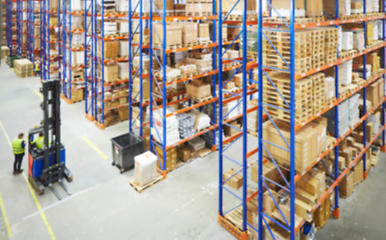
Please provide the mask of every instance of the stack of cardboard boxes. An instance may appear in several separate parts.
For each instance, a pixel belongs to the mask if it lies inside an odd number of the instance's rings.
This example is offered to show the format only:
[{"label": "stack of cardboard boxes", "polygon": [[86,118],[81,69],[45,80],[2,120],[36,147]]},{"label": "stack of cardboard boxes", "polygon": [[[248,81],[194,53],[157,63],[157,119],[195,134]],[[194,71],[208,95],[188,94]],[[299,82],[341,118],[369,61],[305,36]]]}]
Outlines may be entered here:
[{"label": "stack of cardboard boxes", "polygon": [[[295,155],[297,156],[295,162],[295,169],[297,173],[303,173],[310,165],[314,163],[319,155],[326,150],[326,135],[327,119],[320,117],[306,125],[296,132],[295,141]],[[275,144],[276,145],[282,147],[280,148],[270,144],[267,145],[267,149],[272,157],[282,166],[290,166],[290,152],[283,150],[288,148],[286,143],[290,142],[290,130],[288,124],[278,119],[273,119],[276,126],[270,121],[265,122],[263,125],[263,133],[264,139]],[[264,155],[269,157],[268,153],[264,149]],[[276,127],[281,131],[281,135],[277,132]]]},{"label": "stack of cardboard boxes", "polygon": [[200,80],[194,80],[191,82],[186,84],[186,93],[191,99],[196,100],[201,100],[203,99],[211,96],[211,86],[208,84],[207,84]]},{"label": "stack of cardboard boxes", "polygon": [[[166,171],[168,171],[168,172],[173,170],[176,169],[177,165],[177,148],[175,147],[172,148],[166,151]],[[162,169],[163,163],[163,149],[157,146],[155,148],[155,153],[159,159],[161,161],[157,161],[157,164],[158,168]],[[161,162],[161,167],[160,165]]]},{"label": "stack of cardboard boxes", "polygon": [[33,76],[33,66],[32,62],[27,59],[20,59],[14,61],[14,71],[16,75],[20,78],[28,77]]}]

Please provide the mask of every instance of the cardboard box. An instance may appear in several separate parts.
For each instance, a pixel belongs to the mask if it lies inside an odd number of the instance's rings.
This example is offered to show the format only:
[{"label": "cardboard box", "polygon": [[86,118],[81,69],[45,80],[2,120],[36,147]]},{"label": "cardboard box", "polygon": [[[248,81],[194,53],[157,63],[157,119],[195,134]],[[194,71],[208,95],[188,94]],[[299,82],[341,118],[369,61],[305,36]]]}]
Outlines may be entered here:
[{"label": "cardboard box", "polygon": [[183,147],[181,147],[178,151],[178,157],[183,161],[189,161],[187,160],[191,159],[191,151],[189,147],[185,146]]},{"label": "cardboard box", "polygon": [[105,65],[104,68],[104,81],[105,83],[109,83],[117,81],[119,77],[119,69],[118,65],[114,64],[112,65]]},{"label": "cardboard box", "polygon": [[318,207],[314,213],[313,218],[315,225],[316,226],[320,227],[324,225],[326,220],[325,219],[325,201],[323,201],[323,203]]},{"label": "cardboard box", "polygon": [[196,43],[198,40],[198,24],[193,22],[178,22],[177,24],[182,27],[182,42],[183,44],[192,43]]},{"label": "cardboard box", "polygon": [[[295,152],[296,157],[295,164],[295,169],[298,173],[302,173],[316,160],[318,152],[318,142],[317,142],[319,131],[314,128],[307,125],[302,128],[296,132],[295,141]],[[271,122],[272,121],[268,121],[263,124],[263,133],[264,139],[277,145],[283,148],[281,149],[274,146],[270,144],[266,145],[268,150],[272,156],[274,158],[281,164],[290,165],[290,153],[284,150],[287,149],[287,145],[274,126]],[[290,142],[290,130],[287,123],[277,119],[273,120],[287,142]],[[264,155],[267,156],[267,153],[264,149]]]},{"label": "cardboard box", "polygon": [[[263,208],[265,213],[268,214],[273,212],[276,208],[275,201],[274,203],[273,197],[278,204],[278,195],[276,191],[270,189],[269,192],[266,190],[263,195]],[[272,193],[273,199],[271,196]]]},{"label": "cardboard box", "polygon": [[231,122],[228,124],[236,128],[231,127],[226,125],[223,126],[224,134],[227,136],[233,136],[241,132],[237,131],[239,130],[234,129],[237,128],[240,129],[241,129],[241,125],[238,124],[236,120]]},{"label": "cardboard box", "polygon": [[363,175],[364,171],[363,171],[364,169],[363,160],[360,160],[353,168],[353,182],[354,186],[356,185],[363,180]]},{"label": "cardboard box", "polygon": [[[236,171],[231,168],[226,172],[223,175],[223,181],[229,179],[226,183],[226,184],[230,186],[236,190],[243,186],[243,177],[240,173],[236,174]],[[237,174],[234,176],[232,175]],[[232,177],[231,179],[228,178]]]},{"label": "cardboard box", "polygon": [[[181,45],[182,43],[182,27],[177,25],[172,24],[174,25],[166,25],[166,46],[172,46]],[[153,36],[157,36],[156,34],[158,34],[159,38],[158,37],[154,37],[153,40],[153,44],[156,46],[162,46],[163,40],[163,26],[164,25],[156,23],[158,24],[154,24]]]},{"label": "cardboard box", "polygon": [[[142,95],[143,99],[149,99],[150,97],[150,88],[149,79],[147,78],[143,78],[142,81]],[[132,92],[133,96],[137,96],[137,99],[135,100],[139,100],[140,96],[140,83],[141,79],[137,77],[137,78],[134,79],[133,84]]]},{"label": "cardboard box", "polygon": [[[104,57],[107,58],[113,58],[118,57],[118,55],[119,41],[104,41]],[[98,44],[98,56],[102,57],[102,49],[99,47],[102,46]]]},{"label": "cardboard box", "polygon": [[366,34],[367,42],[367,46],[372,45],[373,43],[373,39],[374,39],[373,35],[374,31],[374,24],[372,22],[368,22],[367,25],[367,30]]},{"label": "cardboard box", "polygon": [[295,201],[295,214],[309,222],[311,222],[313,218],[312,210],[313,210],[312,206],[308,204],[300,199],[296,198]]},{"label": "cardboard box", "polygon": [[129,118],[129,107],[127,106],[123,106],[125,107],[119,107],[118,110],[118,115],[120,120],[125,121],[123,120],[128,120]]},{"label": "cardboard box", "polygon": [[303,189],[297,186],[295,190],[296,198],[301,200],[307,204],[313,207],[316,205],[317,200],[317,196],[309,193]]},{"label": "cardboard box", "polygon": [[201,42],[209,41],[210,40],[209,31],[209,24],[204,23],[200,23],[198,27],[198,41]]},{"label": "cardboard box", "polygon": [[209,84],[205,84],[200,81],[196,80],[194,80],[191,82],[186,84],[186,93],[193,99],[202,99],[206,97],[211,96],[211,87]]},{"label": "cardboard box", "polygon": [[350,164],[352,161],[353,154],[352,149],[348,148],[345,149],[341,151],[339,151],[339,156],[342,156],[344,158],[345,162],[345,166],[351,165]]},{"label": "cardboard box", "polygon": [[378,56],[376,52],[372,52],[374,53],[371,53],[367,55],[367,59],[366,64],[372,65],[371,66],[371,70],[372,74],[375,74],[378,70]]},{"label": "cardboard box", "polygon": [[346,159],[343,157],[339,156],[338,159],[338,169],[341,171],[345,168],[346,164]]},{"label": "cardboard box", "polygon": [[[174,4],[173,0],[166,0],[166,4],[165,9],[166,7],[166,13],[173,13],[174,11]],[[154,3],[158,10],[159,11],[162,13],[163,7],[163,0],[154,0]],[[155,8],[153,6],[153,12],[156,12]]]},{"label": "cardboard box", "polygon": [[354,189],[354,176],[352,171],[349,171],[344,178],[340,181],[339,186],[339,194],[344,198],[346,198],[351,195]]},{"label": "cardboard box", "polygon": [[306,5],[307,7],[306,12],[306,16],[309,17],[319,16],[323,16],[323,0],[306,0]]}]

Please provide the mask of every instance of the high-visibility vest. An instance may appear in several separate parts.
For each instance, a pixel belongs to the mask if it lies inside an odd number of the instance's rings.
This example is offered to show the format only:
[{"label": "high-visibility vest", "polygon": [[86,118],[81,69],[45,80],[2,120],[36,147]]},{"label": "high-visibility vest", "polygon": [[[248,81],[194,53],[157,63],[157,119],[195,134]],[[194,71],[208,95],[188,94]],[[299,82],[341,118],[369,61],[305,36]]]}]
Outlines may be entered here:
[{"label": "high-visibility vest", "polygon": [[22,139],[16,138],[18,139],[14,139],[12,146],[13,150],[13,153],[16,154],[22,154],[26,151],[25,150],[22,146],[23,139]]},{"label": "high-visibility vest", "polygon": [[44,148],[44,137],[39,137],[36,141],[36,145],[38,149],[40,149]]},{"label": "high-visibility vest", "polygon": [[40,64],[36,64],[35,67],[35,71],[40,71]]}]

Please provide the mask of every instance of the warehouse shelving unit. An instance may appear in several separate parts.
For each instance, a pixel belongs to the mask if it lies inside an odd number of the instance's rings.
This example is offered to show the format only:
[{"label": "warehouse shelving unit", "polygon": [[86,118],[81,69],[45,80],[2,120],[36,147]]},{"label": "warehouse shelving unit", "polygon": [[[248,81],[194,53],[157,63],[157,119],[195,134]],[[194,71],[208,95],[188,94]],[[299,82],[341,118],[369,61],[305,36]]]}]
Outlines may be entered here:
[{"label": "warehouse shelving unit", "polygon": [[[48,80],[52,77],[58,75],[59,79],[61,75],[60,70],[60,63],[62,62],[58,60],[62,57],[59,45],[61,42],[59,31],[61,23],[59,16],[60,8],[60,3],[57,9],[51,9],[49,0],[44,0],[40,2],[40,30],[41,52],[41,80]],[[52,38],[50,33],[55,31],[57,33],[57,37]]]},{"label": "warehouse shelving unit", "polygon": [[[131,107],[129,113],[129,117],[130,121],[140,118],[139,127],[139,135],[143,131],[143,127],[149,124],[150,133],[149,138],[150,143],[149,150],[154,151],[157,146],[162,150],[162,157],[157,154],[158,162],[160,167],[159,171],[165,179],[167,175],[166,159],[167,151],[194,138],[211,131],[215,134],[215,130],[218,126],[215,115],[215,105],[218,99],[216,96],[216,56],[215,54],[218,44],[216,40],[216,35],[212,36],[212,42],[210,42],[189,47],[180,46],[176,48],[167,48],[166,27],[167,23],[173,21],[195,21],[210,20],[215,27],[217,17],[215,7],[215,1],[213,1],[212,16],[171,16],[166,11],[166,1],[163,1],[163,9],[157,9],[156,5],[154,1],[150,1],[150,4],[148,16],[144,16],[141,2],[138,5],[139,11],[133,19],[137,19],[148,20],[149,36],[149,49],[148,53],[149,59],[149,69],[148,74],[143,71],[143,66],[139,66],[139,70],[133,74],[140,76],[140,84],[139,101],[143,101],[142,96],[143,92],[142,87],[143,78],[150,78],[150,99],[146,102],[139,103],[139,106],[148,106],[149,121],[145,122],[142,116],[133,116]],[[211,48],[213,49],[212,56],[213,71],[176,80],[177,83],[183,83],[206,76],[212,76],[212,98],[198,103],[193,101],[185,95],[185,92],[169,93],[167,88],[174,83],[167,81],[167,63],[166,58],[168,54],[193,50],[200,49],[204,52]],[[196,109],[208,104],[213,104],[213,114],[211,126],[203,130],[196,133],[188,138],[180,140],[172,144],[167,144],[167,120],[170,117]],[[185,104],[182,109],[173,112],[167,113],[167,107],[177,103]],[[162,33],[154,30],[152,25],[157,21],[162,24]],[[156,38],[160,38],[161,46],[155,46],[152,41]],[[130,96],[132,103],[137,102],[134,96]],[[160,70],[154,69],[154,63],[160,66]],[[156,123],[163,132],[158,131],[155,127]],[[139,30],[140,39],[144,39],[141,35],[143,31]],[[129,91],[131,95],[133,86],[131,85]],[[215,149],[215,138],[213,138],[213,146]],[[159,52],[161,59],[157,56],[156,52]],[[159,142],[155,141],[155,137],[159,138]],[[134,124],[130,123],[131,131]],[[136,48],[139,49],[144,48],[145,46]],[[153,63],[153,57],[157,61]],[[131,6],[131,10],[136,7]],[[154,117],[157,114],[159,118]],[[137,46],[141,46],[140,42]],[[130,65],[131,72],[133,70]]]},{"label": "warehouse shelving unit", "polygon": [[[264,20],[263,7],[262,2],[258,3],[258,31],[257,38],[259,55],[257,63],[258,73],[258,148],[248,153],[246,147],[246,140],[243,140],[243,150],[242,163],[237,162],[223,154],[223,149],[228,149],[220,144],[219,153],[219,223],[239,239],[247,239],[253,234],[259,239],[263,239],[263,234],[268,234],[274,239],[273,229],[266,223],[270,221],[274,223],[285,232],[289,233],[288,237],[293,240],[305,222],[304,220],[295,225],[295,189],[297,181],[319,163],[325,164],[322,159],[334,150],[334,160],[333,164],[335,171],[330,173],[334,180],[323,195],[312,208],[313,213],[333,191],[335,198],[332,214],[339,219],[339,183],[349,172],[356,163],[363,159],[363,178],[367,179],[366,152],[376,141],[381,147],[381,151],[385,151],[385,96],[374,106],[368,110],[366,106],[366,94],[368,86],[383,77],[383,84],[385,84],[385,30],[382,26],[382,41],[369,46],[365,40],[366,49],[340,58],[338,53],[335,61],[301,73],[295,72],[295,30],[316,28],[322,26],[336,26],[352,23],[362,23],[366,33],[368,21],[381,20],[385,27],[385,3],[382,2],[381,10],[382,14],[366,14],[366,2],[363,3],[365,15],[347,20],[339,19],[339,12],[338,1],[336,1],[336,17],[331,17],[329,21],[300,23],[295,20],[295,1],[291,0],[290,18],[285,21],[271,5],[267,3],[270,9],[269,16],[271,16],[273,11],[280,16],[274,24]],[[335,123],[339,122],[339,115],[338,106],[350,97],[363,91],[363,113],[358,122],[343,135],[339,135],[339,124],[335,124],[335,141],[323,152],[317,158],[303,173],[296,173],[295,168],[295,133],[309,123],[331,110],[335,113]],[[317,113],[299,124],[295,122],[296,111],[295,104],[295,82],[301,79],[323,71],[331,68],[335,68],[335,100]],[[371,52],[382,49],[381,70],[367,78],[366,68],[363,69],[363,78],[365,82],[345,94],[339,94],[339,65],[357,57],[363,57],[363,66],[366,66],[367,56]],[[277,71],[289,73],[290,101],[285,102],[289,110],[265,102],[264,97],[265,92],[263,78],[267,78],[274,87],[278,97],[282,98],[285,103],[283,92],[276,87],[268,76],[268,71]],[[338,164],[339,143],[352,134],[356,128],[362,126],[363,131],[363,149],[344,170],[339,171]],[[285,61],[279,50],[274,47],[264,32],[268,30],[290,34],[290,44],[289,61]],[[275,68],[265,65],[263,43],[266,38],[277,54],[287,64],[288,69]],[[272,109],[279,109],[287,112],[290,116],[288,124],[290,131],[290,141],[286,141],[279,129],[273,121]],[[367,118],[381,107],[382,117],[382,128],[366,143],[366,135]],[[287,148],[280,147],[269,141],[263,134],[263,124],[266,120],[272,123],[286,144]],[[281,188],[281,193],[289,197],[289,219],[286,219],[280,206],[266,185],[273,184]],[[247,169],[256,161],[247,161],[251,154],[258,153],[257,165],[258,169],[258,191],[249,191],[248,174]],[[277,220],[265,213],[263,209],[263,192],[267,190],[284,221]],[[267,149],[267,145],[272,145],[286,151],[290,157],[290,163],[288,167],[284,168],[274,159]],[[279,178],[284,180],[284,186],[267,178],[263,174],[263,165],[270,160],[280,174]],[[227,179],[223,179],[223,158],[227,158],[241,168],[234,175]],[[259,223],[255,227],[247,221],[247,210],[252,199],[258,200],[256,215]],[[236,205],[226,213],[223,212],[224,190],[238,199],[241,203]],[[234,191],[224,185],[238,174],[242,174],[243,184],[240,191]],[[227,218],[227,214],[241,208],[240,219],[233,218]],[[245,31],[247,26],[247,15],[244,7],[242,30]],[[247,77],[248,66],[243,71],[243,84],[251,82]],[[243,123],[243,128],[238,136],[246,137],[247,132]],[[243,53],[245,53],[246,36],[243,32]],[[221,17],[219,17],[218,32],[221,37]],[[247,56],[242,56],[243,66],[247,66]],[[289,174],[289,180],[284,179],[283,173],[287,170]],[[243,116],[247,115],[248,110],[244,104]],[[220,121],[219,128],[221,129],[224,121]],[[265,149],[267,154],[256,150]],[[283,28],[273,29],[279,24]],[[377,138],[382,135],[380,144]],[[219,67],[219,76],[223,71]],[[220,133],[219,138],[222,142],[222,134]],[[218,10],[221,11],[221,3]]]},{"label": "warehouse shelving unit", "polygon": [[[77,86],[77,84],[85,82],[84,73],[84,63],[85,57],[83,53],[85,50],[85,46],[79,40],[85,32],[83,26],[75,25],[73,19],[82,17],[86,14],[79,9],[72,9],[73,5],[72,1],[67,2],[62,0],[60,8],[61,10],[59,14],[61,25],[59,30],[60,32],[62,42],[60,47],[62,55],[61,58],[61,71],[62,93],[61,97],[68,103],[71,104],[82,100],[77,96],[73,98],[73,90],[84,89],[84,86]],[[83,61],[77,59],[78,57],[78,53],[82,53],[81,58]],[[76,21],[80,21],[78,18]]]},{"label": "warehouse shelving unit", "polygon": [[[105,29],[105,22],[108,20],[115,20],[128,17],[126,13],[119,13],[114,10],[110,10],[105,9],[105,1],[101,0],[97,5],[95,0],[92,4],[91,11],[93,12],[91,22],[91,43],[87,46],[91,46],[91,54],[90,58],[92,62],[90,69],[91,69],[91,73],[89,72],[87,76],[92,78],[91,83],[87,82],[86,88],[90,88],[91,84],[91,99],[86,100],[86,117],[94,122],[97,127],[103,130],[106,126],[106,114],[110,111],[116,110],[129,105],[126,103],[111,107],[106,107],[106,102],[116,99],[127,97],[129,96],[127,95],[106,99],[104,94],[107,92],[112,92],[112,90],[106,90],[106,87],[111,87],[118,88],[122,85],[128,83],[128,79],[120,79],[119,81],[111,82],[106,81],[105,76],[105,66],[113,63],[124,62],[128,61],[128,57],[121,57],[107,58],[105,55],[105,43],[114,41],[127,40],[128,36],[117,34],[106,34]],[[90,104],[94,106],[90,108]]]},{"label": "warehouse shelving unit", "polygon": [[27,1],[25,0],[17,0],[16,18],[17,34],[17,50],[16,54],[22,58],[26,57],[26,43],[24,43],[24,41],[26,33],[26,28],[23,27],[26,26],[27,19],[25,19],[25,17],[26,9],[22,9],[27,6],[26,5]]},{"label": "warehouse shelving unit", "polygon": [[[84,93],[85,105],[85,117],[91,121],[94,121],[94,116],[95,112],[94,105],[94,97],[95,71],[96,71],[94,62],[94,58],[96,53],[94,41],[94,34],[96,34],[95,28],[96,23],[95,8],[95,4],[91,4],[87,5],[87,1],[84,1],[84,50],[85,48],[84,55],[85,61],[84,69],[85,89]],[[90,2],[93,3],[93,1]]]},{"label": "warehouse shelving unit", "polygon": [[6,37],[7,41],[7,45],[9,48],[10,52],[10,56],[12,56],[16,55],[17,45],[17,40],[14,36],[14,32],[17,30],[15,25],[16,21],[16,9],[13,7],[16,6],[17,1],[15,0],[6,0],[6,4],[7,18],[6,17],[7,25],[7,35]]},{"label": "warehouse shelving unit", "polygon": [[[40,59],[40,44],[36,44],[36,39],[40,39],[40,26],[39,21],[36,20],[40,18],[40,10],[36,10],[35,8],[36,6],[40,6],[40,1],[32,0],[28,0],[27,3],[27,57],[34,65],[36,61]],[[39,31],[35,30],[39,29]]]},{"label": "warehouse shelving unit", "polygon": [[[258,106],[248,107],[247,102],[251,99],[251,95],[258,92],[257,85],[258,82],[252,78],[252,70],[257,68],[257,63],[256,59],[249,55],[248,48],[247,26],[256,26],[257,20],[250,20],[247,14],[247,0],[238,2],[231,6],[227,7],[231,9],[227,14],[223,15],[219,14],[217,27],[218,35],[218,39],[223,39],[223,28],[225,23],[229,27],[241,29],[239,33],[234,39],[229,39],[230,43],[224,50],[223,43],[219,42],[219,49],[220,49],[218,62],[219,70],[218,78],[219,90],[219,102],[218,106],[219,116],[219,146],[218,150],[219,158],[219,199],[218,220],[220,224],[235,236],[240,239],[247,239],[247,231],[254,227],[248,223],[246,219],[247,213],[247,204],[251,199],[256,197],[257,192],[249,192],[247,175],[248,169],[256,160],[257,148],[248,149],[248,137],[249,131],[247,127],[247,115],[258,110]],[[237,73],[242,73],[242,90],[238,91],[230,96],[228,91],[224,87]],[[229,221],[227,220],[226,215],[240,209],[244,217],[241,225],[242,231]],[[235,59],[228,59],[223,56],[236,42],[240,42],[242,47],[240,57]],[[243,177],[243,182],[241,190],[235,190],[227,186],[226,183],[236,176],[241,174]],[[224,139],[221,130],[225,126],[236,129],[239,133],[231,137]],[[226,161],[237,167],[231,176],[227,178],[224,177],[224,167]],[[241,21],[230,20],[236,6],[241,3],[243,6],[241,14],[238,18],[243,17]],[[231,149],[237,142],[241,142],[242,150],[238,155],[237,158],[231,157],[232,153]],[[238,104],[232,109],[228,109],[228,113],[224,115],[223,108],[228,103],[235,100],[239,100]],[[226,204],[226,194],[238,203],[234,205],[228,210]],[[238,118],[242,118],[242,128],[240,129],[229,124]],[[241,113],[231,118],[228,117],[230,113],[236,109],[241,104]],[[223,71],[236,70],[229,78],[224,80]],[[218,1],[218,11],[223,13],[223,0]],[[223,68],[224,64],[232,63],[230,67]],[[241,26],[237,27],[236,23],[241,23]]]},{"label": "warehouse shelving unit", "polygon": [[[129,120],[129,131],[137,134],[142,137],[144,132],[143,129],[145,120],[142,113],[146,107],[143,103],[143,79],[149,78],[150,74],[144,74],[143,67],[143,49],[148,49],[149,46],[144,46],[143,42],[144,38],[143,13],[143,0],[139,0],[136,5],[132,4],[135,2],[129,1],[128,6],[128,21],[129,27],[128,50],[128,57],[129,74],[128,78],[129,88],[128,96]],[[139,84],[138,94],[133,94],[134,81],[135,77],[140,79]],[[133,116],[133,103],[137,102],[138,106],[138,114],[135,116]],[[134,59],[137,55],[139,58],[139,67],[134,63]],[[139,42],[134,42],[134,37],[137,33],[139,36]],[[133,23],[138,22],[138,26],[133,29]],[[139,126],[134,128],[138,120]]]}]

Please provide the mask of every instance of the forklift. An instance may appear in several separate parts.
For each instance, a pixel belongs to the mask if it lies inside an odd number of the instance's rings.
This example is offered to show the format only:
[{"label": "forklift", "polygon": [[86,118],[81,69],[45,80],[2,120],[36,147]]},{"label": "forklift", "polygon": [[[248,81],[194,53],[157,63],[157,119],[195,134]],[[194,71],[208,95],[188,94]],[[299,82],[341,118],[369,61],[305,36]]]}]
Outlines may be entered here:
[{"label": "forklift", "polygon": [[[73,179],[73,174],[67,169],[66,164],[65,148],[61,141],[60,127],[61,123],[60,118],[60,97],[61,85],[59,80],[47,80],[42,82],[43,87],[39,89],[43,96],[43,101],[40,106],[43,112],[43,121],[41,122],[41,126],[30,129],[28,136],[28,179],[39,195],[44,194],[45,187],[49,187],[59,200],[63,199],[54,187],[53,184],[58,182],[67,193],[68,195],[72,195],[64,183],[64,178],[70,183]],[[44,145],[40,149],[37,147],[36,140],[40,133],[43,133],[44,139]]]}]

